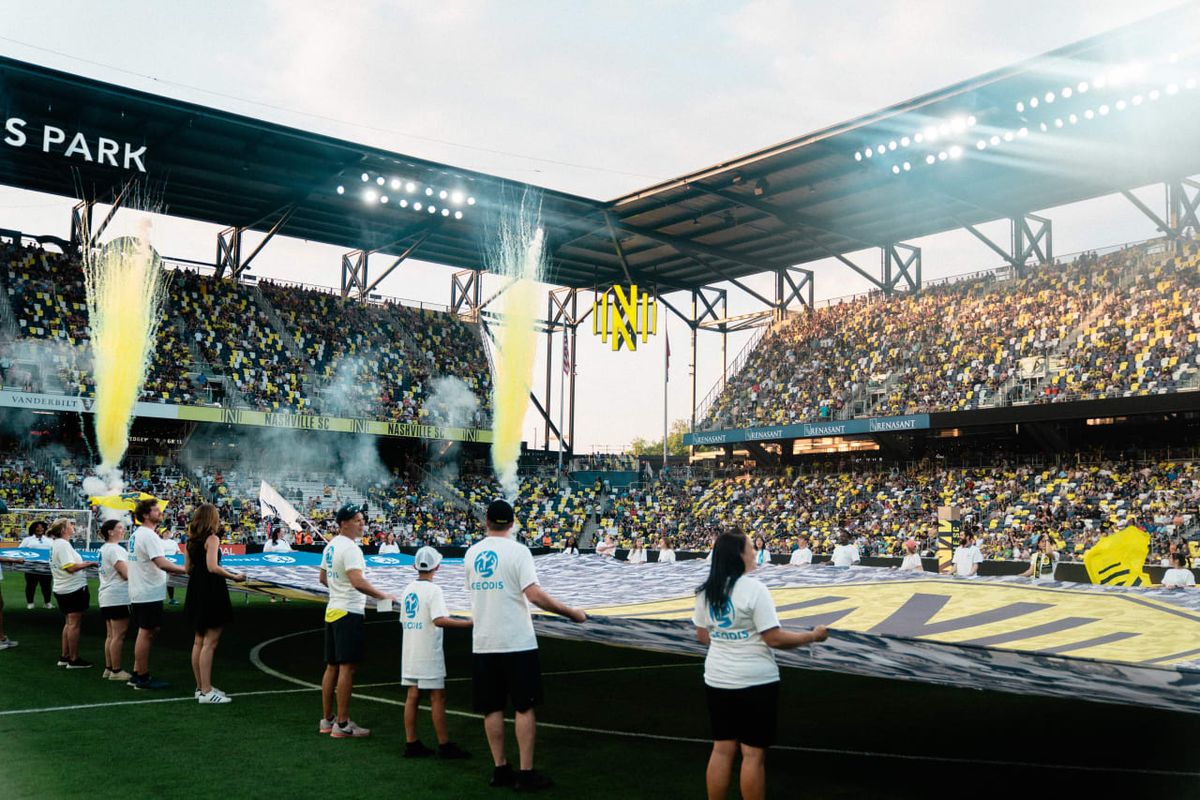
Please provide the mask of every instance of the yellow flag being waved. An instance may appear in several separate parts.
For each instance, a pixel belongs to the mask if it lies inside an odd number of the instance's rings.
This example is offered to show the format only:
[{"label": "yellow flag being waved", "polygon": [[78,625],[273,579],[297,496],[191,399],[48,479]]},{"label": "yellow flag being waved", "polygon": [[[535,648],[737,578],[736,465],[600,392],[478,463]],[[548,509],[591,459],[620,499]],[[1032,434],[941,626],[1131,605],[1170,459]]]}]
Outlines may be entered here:
[{"label": "yellow flag being waved", "polygon": [[1152,582],[1144,567],[1149,550],[1150,535],[1135,526],[1131,525],[1120,531],[1104,537],[1084,554],[1084,563],[1090,579],[1093,583],[1120,586],[1149,586]]},{"label": "yellow flag being waved", "polygon": [[89,501],[92,506],[101,506],[118,510],[133,511],[137,503],[141,500],[155,500],[161,509],[165,509],[169,501],[164,500],[143,492],[127,492],[116,495],[90,497]]}]

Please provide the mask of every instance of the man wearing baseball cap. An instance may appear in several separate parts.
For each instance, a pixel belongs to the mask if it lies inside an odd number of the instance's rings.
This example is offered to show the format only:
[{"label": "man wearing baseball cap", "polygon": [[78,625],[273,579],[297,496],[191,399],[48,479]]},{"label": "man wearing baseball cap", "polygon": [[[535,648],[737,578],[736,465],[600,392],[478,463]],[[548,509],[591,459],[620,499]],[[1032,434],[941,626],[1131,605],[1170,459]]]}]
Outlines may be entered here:
[{"label": "man wearing baseball cap", "polygon": [[[533,770],[535,727],[534,707],[542,702],[541,673],[535,634],[528,603],[581,624],[588,618],[584,611],[564,605],[540,588],[530,549],[509,537],[516,517],[511,504],[501,498],[490,503],[486,516],[487,536],[470,547],[464,557],[467,590],[471,596],[474,619],[472,658],[474,711],[484,714],[485,731],[494,763],[490,786],[514,786],[519,790],[540,790],[553,785],[549,778]],[[505,756],[504,710],[510,699],[515,712],[515,726],[519,752],[519,769],[514,771]]]},{"label": "man wearing baseball cap", "polygon": [[430,756],[436,752],[420,742],[417,733],[417,715],[421,690],[429,691],[433,723],[438,742],[437,757],[448,759],[466,758],[470,755],[449,739],[446,717],[446,702],[445,685],[446,669],[443,648],[443,628],[471,628],[472,620],[451,617],[446,606],[442,589],[432,581],[443,557],[434,547],[424,546],[414,556],[414,566],[418,573],[417,579],[410,583],[401,594],[400,622],[403,631],[401,684],[408,687],[404,711],[406,737],[405,758]]},{"label": "man wearing baseball cap", "polygon": [[[338,532],[325,547],[321,558],[320,583],[329,589],[329,599],[325,616],[325,658],[327,666],[322,681],[323,715],[319,725],[319,733],[329,733],[332,738],[355,738],[368,736],[370,731],[351,722],[348,713],[355,670],[365,657],[365,597],[395,601],[396,597],[376,589],[364,576],[365,561],[358,543],[364,529],[367,505],[347,504],[337,510],[335,516]],[[336,720],[334,714],[335,692],[336,696]]]}]

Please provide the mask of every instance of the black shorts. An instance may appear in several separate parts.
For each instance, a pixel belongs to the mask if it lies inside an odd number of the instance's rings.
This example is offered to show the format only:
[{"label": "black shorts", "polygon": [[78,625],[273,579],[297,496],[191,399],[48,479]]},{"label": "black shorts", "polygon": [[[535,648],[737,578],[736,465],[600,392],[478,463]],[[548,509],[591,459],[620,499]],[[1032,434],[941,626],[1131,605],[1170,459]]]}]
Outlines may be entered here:
[{"label": "black shorts", "polygon": [[713,741],[735,740],[742,744],[765,749],[773,745],[777,736],[780,683],[776,682],[740,689],[723,689],[706,686],[708,708]]},{"label": "black shorts", "polygon": [[505,710],[507,701],[511,701],[514,710],[520,712],[527,711],[543,702],[543,692],[539,657],[537,649],[523,651],[498,653],[477,653],[472,655],[473,707],[476,713],[488,714]]},{"label": "black shorts", "polygon": [[134,625],[140,629],[154,630],[161,627],[163,616],[163,600],[138,603],[131,603],[129,607],[130,615]]},{"label": "black shorts", "polygon": [[328,665],[349,664],[357,664],[365,661],[365,614],[348,613],[344,616],[325,626],[325,660]]},{"label": "black shorts", "polygon": [[127,605],[113,605],[111,606],[102,606],[100,610],[102,618],[106,620],[121,620],[130,618],[130,607]]},{"label": "black shorts", "polygon": [[82,613],[88,608],[90,601],[90,595],[87,586],[65,594],[59,593],[55,593],[55,595],[60,612],[65,615],[75,613]]}]

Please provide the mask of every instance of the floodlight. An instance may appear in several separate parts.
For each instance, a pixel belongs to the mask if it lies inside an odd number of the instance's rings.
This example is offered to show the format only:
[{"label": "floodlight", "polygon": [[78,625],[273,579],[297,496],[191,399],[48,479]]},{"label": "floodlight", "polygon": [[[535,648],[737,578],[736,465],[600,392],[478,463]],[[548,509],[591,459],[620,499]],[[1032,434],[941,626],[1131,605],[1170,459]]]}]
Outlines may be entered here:
[{"label": "floodlight", "polygon": [[368,203],[376,202],[378,196],[376,191],[372,189],[368,189],[363,192],[363,200]]},{"label": "floodlight", "polygon": [[1025,108],[1025,104],[1022,102],[1017,102],[1015,107],[1017,112],[1020,113],[1024,112]]},{"label": "floodlight", "polygon": [[457,190],[451,193],[451,200],[453,204],[458,205],[462,205],[465,198],[463,192]]},{"label": "floodlight", "polygon": [[389,201],[389,197],[386,195],[382,195],[380,198],[379,202],[382,204],[387,204]]},{"label": "floodlight", "polygon": [[399,190],[401,186],[401,181],[397,178],[393,177],[390,182],[390,188],[394,191]]},{"label": "floodlight", "polygon": [[364,182],[369,182],[370,178],[369,174],[364,172],[361,176],[361,180]]},{"label": "floodlight", "polygon": [[1178,93],[1179,89],[1179,85],[1176,83],[1170,83],[1166,88],[1166,93],[1169,95],[1174,95]]},{"label": "floodlight", "polygon": [[973,115],[969,115],[966,121],[968,127],[974,127],[977,123],[977,118]]},{"label": "floodlight", "polygon": [[1106,79],[1104,75],[1099,75],[1094,79],[1092,83],[1095,88],[1100,89],[1104,88],[1106,85]]},{"label": "floodlight", "polygon": [[476,204],[476,200],[473,196],[469,196],[467,199],[467,204],[472,206]]},{"label": "floodlight", "polygon": [[990,143],[992,146],[996,146],[1000,144],[1000,137],[997,135],[993,135],[990,139]]},{"label": "floodlight", "polygon": [[1092,109],[1086,109],[1084,113],[1085,119],[1090,120],[1094,118],[1094,113]]},{"label": "floodlight", "polygon": [[437,210],[437,209],[434,205],[430,205],[426,207],[429,214],[435,214]]},{"label": "floodlight", "polygon": [[906,136],[901,138],[900,143],[902,147],[908,147],[911,141],[909,137]]},{"label": "floodlight", "polygon": [[986,140],[981,139],[976,142],[976,148],[981,151],[987,148],[987,144]]},{"label": "floodlight", "polygon": [[949,150],[949,157],[952,159],[956,159],[960,158],[963,152],[961,146],[957,145],[953,145]]},{"label": "floodlight", "polygon": [[914,135],[914,142],[918,144],[924,142],[924,133],[919,132]]},{"label": "floodlight", "polygon": [[1102,116],[1109,114],[1109,106],[1106,104],[1102,104],[1098,109],[1099,114]]},{"label": "floodlight", "polygon": [[1142,95],[1138,94],[1133,96],[1131,100],[1132,105],[1136,106],[1140,106],[1144,99]]},{"label": "floodlight", "polygon": [[1037,97],[1032,97],[1029,102],[1029,108],[1037,108],[1039,101]]},{"label": "floodlight", "polygon": [[1048,131],[1048,127],[1046,123],[1042,122],[1039,126],[1040,131],[1044,133]]},{"label": "floodlight", "polygon": [[336,191],[338,195],[343,195],[345,191],[345,187],[343,185],[339,185],[336,187]]},{"label": "floodlight", "polygon": [[907,172],[911,170],[911,163],[907,161],[903,163],[903,170]]},{"label": "floodlight", "polygon": [[1017,133],[1018,137],[1025,138],[1028,134],[1028,129],[1025,127],[1021,127]]},{"label": "floodlight", "polygon": [[930,165],[934,164],[936,161],[936,157],[931,154],[926,156],[926,163]]},{"label": "floodlight", "polygon": [[1114,105],[1117,111],[1123,111],[1127,106],[1126,101],[1122,99],[1117,101]]},{"label": "floodlight", "polygon": [[1196,78],[1188,78],[1184,85],[1186,89],[1190,90],[1195,88],[1197,84]]},{"label": "floodlight", "polygon": [[461,211],[454,211],[454,216],[456,220],[461,220],[463,217],[463,212]]},{"label": "floodlight", "polygon": [[893,165],[891,168],[892,173],[897,175],[900,174],[901,169],[900,169],[899,165]]},{"label": "floodlight", "polygon": [[383,176],[379,176],[376,178],[376,182],[379,186],[383,186],[385,183],[385,179]]},{"label": "floodlight", "polygon": [[947,136],[951,131],[951,127],[949,123],[943,122],[938,127],[938,133],[942,136]]},{"label": "floodlight", "polygon": [[408,205],[408,200],[406,199],[402,199],[398,202],[401,208],[406,208]]},{"label": "floodlight", "polygon": [[1064,122],[1062,118],[1057,118],[1054,122],[1056,128],[1060,128],[1064,127]]},{"label": "floodlight", "polygon": [[1082,94],[1087,92],[1090,87],[1087,81],[1081,81],[1077,86],[1077,91]]},{"label": "floodlight", "polygon": [[925,128],[923,132],[925,139],[931,142],[936,140],[938,133],[937,129],[931,126]]},{"label": "floodlight", "polygon": [[426,187],[425,191],[425,195],[428,196],[432,196],[434,192],[434,190],[430,187]]},{"label": "floodlight", "polygon": [[948,159],[948,154],[946,151],[942,151],[938,153],[937,157],[939,161],[944,161]]},{"label": "floodlight", "polygon": [[1065,87],[1061,90],[1060,94],[1063,99],[1067,99],[1071,97],[1074,91],[1069,87]]},{"label": "floodlight", "polygon": [[1012,142],[1014,138],[1014,135],[1012,131],[1007,131],[1003,134],[1003,138],[1005,142]]},{"label": "floodlight", "polygon": [[441,214],[443,217],[447,217],[450,213],[449,209],[445,208],[441,208]]},{"label": "floodlight", "polygon": [[410,194],[415,192],[416,186],[414,182],[410,181],[405,184],[405,191]]},{"label": "floodlight", "polygon": [[885,153],[886,149],[884,145],[881,144],[877,146],[876,151],[879,155],[881,155]]},{"label": "floodlight", "polygon": [[1055,93],[1051,91],[1045,94],[1044,99],[1047,104],[1053,103],[1056,97]]},{"label": "floodlight", "polygon": [[1159,99],[1160,95],[1159,90],[1153,88],[1148,94],[1148,96],[1151,101],[1155,101]]},{"label": "floodlight", "polygon": [[856,161],[861,162],[863,159],[863,154],[860,152],[855,152],[854,157]]},{"label": "floodlight", "polygon": [[448,196],[448,192],[445,190],[441,190],[438,195],[440,199],[445,200]]},{"label": "floodlight", "polygon": [[952,130],[957,133],[960,133],[966,129],[966,120],[962,117],[956,117],[951,124]]},{"label": "floodlight", "polygon": [[1073,125],[1078,123],[1078,116],[1072,112],[1068,118],[1069,123]]},{"label": "floodlight", "polygon": [[422,202],[416,201],[412,203],[412,208],[417,211],[422,211]]}]

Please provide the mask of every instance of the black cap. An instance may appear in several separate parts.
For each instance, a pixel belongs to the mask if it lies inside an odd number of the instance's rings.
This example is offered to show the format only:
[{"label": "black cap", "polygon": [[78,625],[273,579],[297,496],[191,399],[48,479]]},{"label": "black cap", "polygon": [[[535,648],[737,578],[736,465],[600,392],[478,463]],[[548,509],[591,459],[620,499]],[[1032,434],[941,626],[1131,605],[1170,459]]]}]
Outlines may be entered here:
[{"label": "black cap", "polygon": [[339,508],[335,514],[335,522],[340,523],[353,519],[355,515],[361,513],[365,521],[367,514],[367,503],[358,504],[348,503]]},{"label": "black cap", "polygon": [[509,502],[503,499],[495,499],[488,507],[486,514],[486,518],[488,522],[496,526],[505,526],[514,523],[514,512],[513,508]]}]

